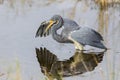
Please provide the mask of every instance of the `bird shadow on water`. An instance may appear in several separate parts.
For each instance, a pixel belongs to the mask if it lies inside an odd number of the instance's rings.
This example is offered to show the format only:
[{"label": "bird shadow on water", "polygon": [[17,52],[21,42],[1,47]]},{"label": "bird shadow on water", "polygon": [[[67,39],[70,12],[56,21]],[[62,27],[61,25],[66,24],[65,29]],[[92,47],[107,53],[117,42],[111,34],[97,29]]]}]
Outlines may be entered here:
[{"label": "bird shadow on water", "polygon": [[41,71],[45,76],[46,76],[48,80],[55,80],[53,79],[61,80],[65,77],[68,77],[77,75],[84,74],[86,72],[88,72],[93,71],[98,64],[99,63],[103,60],[104,52],[98,53],[100,54],[92,52],[88,54],[86,54],[82,52],[76,50],[73,56],[72,56],[68,59],[61,61],[58,59],[56,55],[45,48],[41,47],[40,48],[36,48],[36,53],[37,57],[36,55],[39,65],[40,63]]}]

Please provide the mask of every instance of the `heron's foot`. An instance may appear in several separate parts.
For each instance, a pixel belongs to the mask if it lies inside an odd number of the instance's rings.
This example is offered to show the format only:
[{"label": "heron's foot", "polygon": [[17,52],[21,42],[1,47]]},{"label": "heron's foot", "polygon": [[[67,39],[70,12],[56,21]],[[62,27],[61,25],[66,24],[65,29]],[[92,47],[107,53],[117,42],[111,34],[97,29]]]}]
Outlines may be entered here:
[{"label": "heron's foot", "polygon": [[82,49],[84,50],[76,49],[76,52],[82,52],[87,50]]},{"label": "heron's foot", "polygon": [[82,45],[79,45],[75,44],[75,49],[78,50],[83,51],[84,50]]}]

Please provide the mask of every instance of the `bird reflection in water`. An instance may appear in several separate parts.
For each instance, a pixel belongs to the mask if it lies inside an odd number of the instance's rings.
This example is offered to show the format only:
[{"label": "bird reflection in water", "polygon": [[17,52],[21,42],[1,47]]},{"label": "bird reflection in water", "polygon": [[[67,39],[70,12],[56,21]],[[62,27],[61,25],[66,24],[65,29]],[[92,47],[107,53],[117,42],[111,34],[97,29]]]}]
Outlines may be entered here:
[{"label": "bird reflection in water", "polygon": [[40,49],[36,48],[36,51],[37,59],[39,63],[41,68],[41,72],[46,76],[47,76],[48,80],[52,80],[56,79],[58,80],[62,80],[63,77],[67,77],[77,75],[82,74],[86,72],[93,71],[98,64],[99,63],[103,60],[104,52],[98,53],[92,53],[86,54],[82,52],[76,50],[76,51],[73,56],[68,59],[61,61],[59,60],[55,54],[50,52],[50,51],[45,48],[40,47]]}]

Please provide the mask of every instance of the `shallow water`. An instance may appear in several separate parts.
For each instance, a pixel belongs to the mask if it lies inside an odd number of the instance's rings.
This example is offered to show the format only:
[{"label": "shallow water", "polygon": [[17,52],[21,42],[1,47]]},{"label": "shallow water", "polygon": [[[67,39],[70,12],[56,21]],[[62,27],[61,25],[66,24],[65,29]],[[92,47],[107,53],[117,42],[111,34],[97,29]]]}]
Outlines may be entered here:
[{"label": "shallow water", "polygon": [[[119,8],[114,8],[110,7],[109,9],[104,11],[104,13],[100,13],[98,6],[93,3],[92,4],[94,5],[90,5],[90,3],[85,3],[87,2],[81,1],[76,3],[76,1],[69,0],[58,2],[51,2],[47,1],[42,4],[42,0],[38,2],[36,1],[35,0],[30,8],[27,4],[20,4],[22,3],[16,1],[16,3],[12,4],[10,4],[14,7],[10,7],[10,5],[7,1],[0,5],[0,55],[0,80],[43,80],[45,79],[43,74],[42,74],[40,69],[39,64],[37,61],[35,50],[36,47],[45,47],[57,55],[60,60],[67,59],[72,56],[75,51],[74,46],[71,44],[60,44],[55,41],[49,36],[45,38],[35,38],[35,34],[41,22],[48,19],[55,14],[59,14],[67,18],[70,18],[76,21],[79,25],[83,27],[85,26],[90,27],[100,32],[103,36],[105,40],[105,45],[109,48],[110,48],[105,54],[103,61],[96,67],[94,71],[86,73],[85,74],[67,78],[63,78],[66,80],[74,80],[72,79],[81,80],[96,80],[96,78],[99,80],[119,80],[120,76],[120,66],[119,62],[120,58],[120,48],[119,50],[120,44],[119,42],[120,38],[120,27],[119,29],[120,21],[120,12]],[[103,17],[99,19],[99,14],[103,15]],[[102,23],[105,22],[104,24],[100,26],[101,22]],[[106,18],[107,19],[102,19],[102,18]],[[99,20],[103,20],[102,22]]]}]

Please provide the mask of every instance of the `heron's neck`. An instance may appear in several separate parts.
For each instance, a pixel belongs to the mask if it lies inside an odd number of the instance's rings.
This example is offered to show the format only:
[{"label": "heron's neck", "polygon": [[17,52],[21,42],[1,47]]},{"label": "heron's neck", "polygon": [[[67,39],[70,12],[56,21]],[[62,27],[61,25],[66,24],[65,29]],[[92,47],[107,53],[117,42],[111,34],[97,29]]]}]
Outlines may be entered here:
[{"label": "heron's neck", "polygon": [[53,24],[52,31],[52,37],[57,41],[63,43],[64,41],[64,39],[62,35],[57,33],[57,29],[58,31],[63,25],[63,20],[61,20],[63,19],[59,20],[59,23],[54,25]]}]

